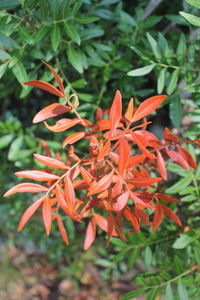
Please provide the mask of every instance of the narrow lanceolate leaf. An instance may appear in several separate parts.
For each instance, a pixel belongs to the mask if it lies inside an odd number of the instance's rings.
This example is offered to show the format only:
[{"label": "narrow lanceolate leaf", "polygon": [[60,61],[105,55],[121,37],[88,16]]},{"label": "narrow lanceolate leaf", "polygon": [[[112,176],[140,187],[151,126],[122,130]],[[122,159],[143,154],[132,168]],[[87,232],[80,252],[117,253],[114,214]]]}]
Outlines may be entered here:
[{"label": "narrow lanceolate leaf", "polygon": [[81,167],[80,170],[82,176],[85,181],[88,185],[90,185],[94,179],[93,177],[85,168]]},{"label": "narrow lanceolate leaf", "polygon": [[177,145],[178,150],[179,152],[185,160],[193,169],[197,170],[197,165],[192,156],[188,151],[181,147],[182,146]]},{"label": "narrow lanceolate leaf", "polygon": [[59,169],[63,169],[61,170],[67,169],[67,166],[62,162],[56,159],[49,157],[37,154],[34,154],[34,158],[36,159],[45,165],[49,167]]},{"label": "narrow lanceolate leaf", "polygon": [[171,197],[163,193],[156,193],[156,195],[160,200],[171,203],[176,202],[178,202],[178,199],[174,198]]},{"label": "narrow lanceolate leaf", "polygon": [[86,134],[86,132],[82,131],[83,132],[74,133],[67,137],[63,142],[62,147],[65,148],[68,144],[72,144],[84,137]]},{"label": "narrow lanceolate leaf", "polygon": [[60,207],[67,213],[65,214],[69,214],[70,213],[65,199],[64,193],[60,185],[58,183],[55,188],[56,194],[56,198]]},{"label": "narrow lanceolate leaf", "polygon": [[170,283],[168,283],[166,287],[165,294],[165,299],[168,300],[174,300],[174,296],[172,288]]},{"label": "narrow lanceolate leaf", "polygon": [[46,197],[43,203],[42,210],[43,219],[44,225],[46,231],[47,237],[50,234],[52,221],[51,211],[51,207],[49,202],[49,198]]},{"label": "narrow lanceolate leaf", "polygon": [[187,290],[182,281],[181,278],[180,278],[178,282],[178,293],[179,299],[184,300],[189,300],[189,298]]},{"label": "narrow lanceolate leaf", "polygon": [[114,98],[110,111],[109,116],[110,116],[111,126],[111,136],[113,136],[121,118],[122,108],[122,102],[121,95],[120,91],[117,90],[117,91]]},{"label": "narrow lanceolate leaf", "polygon": [[134,76],[134,77],[146,75],[150,73],[153,69],[155,66],[155,64],[150,64],[152,65],[148,65],[144,67],[132,70],[127,73],[128,76]]},{"label": "narrow lanceolate leaf", "polygon": [[46,192],[48,189],[45,187],[37,184],[31,183],[22,183],[13,187],[7,191],[4,195],[4,197],[6,197],[16,193],[23,193],[27,192],[34,193]]},{"label": "narrow lanceolate leaf", "polygon": [[131,98],[128,105],[125,115],[124,115],[127,120],[130,121],[131,121],[133,116],[134,110],[134,102],[133,98]]},{"label": "narrow lanceolate leaf", "polygon": [[64,181],[65,185],[65,197],[67,204],[68,207],[70,212],[73,212],[74,211],[75,203],[75,194],[74,190],[73,185],[70,178],[68,174],[67,174]]},{"label": "narrow lanceolate leaf", "polygon": [[146,141],[145,137],[143,137],[140,135],[134,132],[131,133],[131,134],[134,141],[140,149],[147,157],[151,159],[155,159],[155,155],[148,150],[146,148]]},{"label": "narrow lanceolate leaf", "polygon": [[50,124],[49,126],[47,122],[44,122],[45,126],[50,130],[54,132],[61,132],[66,130],[74,126],[79,123],[81,123],[81,120],[77,118],[75,119],[71,119],[63,118],[65,119],[60,119],[60,120],[56,122],[56,124],[52,126]]},{"label": "narrow lanceolate leaf", "polygon": [[[97,131],[110,130],[112,125],[112,124],[111,120],[101,120],[97,122],[93,127],[93,131]],[[122,127],[122,125],[120,122],[117,127]]]},{"label": "narrow lanceolate leaf", "polygon": [[61,36],[60,31],[60,29],[58,25],[56,24],[53,25],[53,30],[51,32],[51,45],[54,51],[56,52],[58,48],[60,41]]},{"label": "narrow lanceolate leaf", "polygon": [[157,88],[158,95],[159,94],[161,94],[164,88],[165,82],[166,68],[163,68],[160,72],[158,79]]},{"label": "narrow lanceolate leaf", "polygon": [[64,240],[65,244],[68,245],[69,245],[69,242],[67,234],[61,218],[58,214],[57,216],[57,219],[59,230],[63,240]]},{"label": "narrow lanceolate leaf", "polygon": [[126,141],[123,137],[119,139],[119,145],[118,149],[119,155],[119,160],[118,171],[122,176],[127,167],[130,155],[130,147],[127,141]]},{"label": "narrow lanceolate leaf", "polygon": [[[96,213],[95,212],[94,216],[96,223],[103,231],[108,232],[108,223],[107,219],[100,215]],[[113,228],[112,236],[117,236],[117,234],[115,230]]]},{"label": "narrow lanceolate leaf", "polygon": [[33,81],[29,81],[22,83],[25,85],[27,85],[39,88],[40,89],[48,91],[48,92],[53,94],[59,97],[64,98],[64,97],[63,93],[56,88],[52,85],[46,82],[39,80],[31,80]]},{"label": "narrow lanceolate leaf", "polygon": [[172,72],[170,81],[167,87],[167,94],[170,95],[173,93],[177,86],[177,83],[179,75],[179,69],[177,69]]},{"label": "narrow lanceolate leaf", "polygon": [[105,175],[104,177],[100,179],[100,181],[90,187],[89,191],[88,196],[90,196],[94,194],[99,193],[105,190],[110,186],[112,182],[112,179],[114,171],[113,169],[109,174]]},{"label": "narrow lanceolate leaf", "polygon": [[167,180],[167,171],[165,166],[165,162],[161,153],[159,152],[161,151],[157,151],[157,159],[158,169],[160,173],[160,174],[164,180]]},{"label": "narrow lanceolate leaf", "polygon": [[143,155],[138,155],[130,157],[128,163],[127,168],[131,168],[135,166],[139,163],[144,161],[146,157],[146,155],[142,154]]},{"label": "narrow lanceolate leaf", "polygon": [[195,26],[200,27],[200,18],[191,14],[186,13],[182,11],[180,12],[179,12],[181,16],[185,18],[189,23]]},{"label": "narrow lanceolate leaf", "polygon": [[113,204],[112,209],[113,207],[113,210],[117,211],[121,211],[126,205],[129,197],[129,193],[128,191],[122,194],[117,198],[117,202]]},{"label": "narrow lanceolate leaf", "polygon": [[134,115],[132,121],[135,122],[141,119],[150,114],[158,108],[160,104],[162,104],[165,99],[168,96],[164,95],[161,95],[157,96],[151,97],[146,100],[139,106]]},{"label": "narrow lanceolate leaf", "polygon": [[45,120],[49,118],[54,117],[67,112],[71,110],[72,109],[68,107],[59,103],[54,103],[46,107],[40,111],[36,114],[33,120],[33,123],[37,123]]},{"label": "narrow lanceolate leaf", "polygon": [[103,147],[99,153],[97,157],[97,161],[101,161],[108,153],[110,150],[110,144],[111,144],[110,140],[108,140]]},{"label": "narrow lanceolate leaf", "polygon": [[144,178],[146,177],[137,177],[139,178],[127,179],[127,181],[136,186],[141,187],[149,186],[153,184],[162,180],[162,178],[158,177],[151,178],[149,177]]},{"label": "narrow lanceolate leaf", "polygon": [[60,90],[63,95],[65,94],[65,90],[61,80],[59,76],[55,70],[55,69],[50,66],[50,65],[43,61],[43,62],[51,71],[58,85]]},{"label": "narrow lanceolate leaf", "polygon": [[167,150],[166,152],[171,159],[181,166],[187,170],[191,169],[190,168],[187,162],[180,153],[177,152],[173,150]]},{"label": "narrow lanceolate leaf", "polygon": [[96,235],[96,225],[94,217],[89,221],[86,231],[86,232],[84,244],[84,250],[85,250],[89,249],[93,242],[94,242]]},{"label": "narrow lanceolate leaf", "polygon": [[173,211],[163,204],[160,203],[161,208],[166,216],[167,216],[173,220],[174,220],[174,222],[178,224],[180,226],[182,226],[181,220],[179,218]]},{"label": "narrow lanceolate leaf", "polygon": [[160,224],[163,218],[163,213],[162,208],[159,202],[157,202],[155,208],[155,210],[153,220],[153,231],[154,233],[157,229],[157,228]]},{"label": "narrow lanceolate leaf", "polygon": [[27,171],[20,171],[15,173],[15,175],[21,177],[30,179],[40,181],[48,181],[55,180],[59,178],[59,176],[52,174],[41,171],[34,170],[31,170]]},{"label": "narrow lanceolate leaf", "polygon": [[29,206],[23,214],[21,218],[20,222],[18,226],[18,231],[21,231],[31,217],[40,206],[43,201],[44,201],[44,197],[41,198],[37,200],[31,205]]}]

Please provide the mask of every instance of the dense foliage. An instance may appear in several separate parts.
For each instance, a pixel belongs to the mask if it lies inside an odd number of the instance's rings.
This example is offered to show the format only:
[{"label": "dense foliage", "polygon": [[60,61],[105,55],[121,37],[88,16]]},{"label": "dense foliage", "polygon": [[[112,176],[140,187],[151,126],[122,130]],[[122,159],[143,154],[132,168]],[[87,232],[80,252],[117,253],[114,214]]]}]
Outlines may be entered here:
[{"label": "dense foliage", "polygon": [[[2,191],[6,190],[18,182],[12,176],[13,172],[21,172],[21,169],[31,169],[33,165],[32,154],[36,152],[43,156],[50,147],[53,158],[61,149],[61,141],[66,137],[64,133],[54,135],[40,125],[32,126],[32,119],[36,112],[56,100],[45,93],[19,83],[31,80],[55,81],[51,72],[42,62],[42,60],[55,67],[64,83],[66,98],[72,93],[77,94],[81,103],[76,112],[84,119],[94,124],[94,113],[98,107],[105,109],[109,107],[114,93],[118,88],[123,96],[123,111],[127,106],[130,95],[134,97],[136,106],[140,107],[140,101],[153,95],[164,93],[168,96],[155,116],[150,119],[155,121],[148,128],[161,140],[164,127],[177,127],[172,133],[179,136],[179,142],[196,140],[196,145],[190,143],[184,144],[196,163],[198,168],[184,168],[170,160],[166,165],[170,184],[163,184],[163,192],[170,197],[179,199],[178,206],[175,202],[168,205],[171,211],[176,210],[183,224],[180,228],[165,218],[155,234],[150,228],[142,225],[141,232],[125,235],[127,242],[111,237],[111,244],[107,250],[100,233],[95,243],[97,250],[92,250],[90,259],[104,269],[102,276],[109,281],[111,275],[118,276],[131,270],[139,263],[143,263],[143,271],[133,276],[138,288],[122,298],[131,299],[138,295],[147,295],[147,299],[155,299],[157,295],[164,294],[166,299],[199,299],[200,234],[199,227],[200,190],[199,186],[200,172],[198,141],[200,137],[199,38],[199,11],[200,5],[198,0],[176,1],[155,1],[137,0],[133,5],[131,1],[105,0],[100,1],[44,0],[12,0],[0,2],[0,23],[1,27],[0,40],[0,58],[2,62],[0,67],[2,106],[2,120],[0,124],[0,144],[2,160],[1,173]],[[38,240],[37,245],[57,263],[64,254],[69,264],[67,271],[74,279],[80,279],[82,250],[79,246],[80,234],[75,233],[73,222],[67,218],[62,221],[67,226],[69,239],[74,241],[72,246],[65,248],[56,232],[58,228],[53,225],[55,232],[52,239],[40,238],[43,231],[40,218],[35,218],[21,234],[22,240],[16,234],[15,229],[20,217],[20,212],[27,207],[27,201],[31,203],[31,198],[15,196],[11,199],[5,198],[1,203],[0,215],[2,220],[1,231],[8,230],[10,240],[25,247],[28,240],[34,241],[34,236]],[[82,140],[78,144],[76,155],[80,156],[87,150],[87,141]],[[85,233],[84,224],[80,224],[79,232]],[[59,98],[60,105],[64,105],[66,100]],[[65,161],[66,155],[62,150],[61,158]],[[152,2],[158,4],[151,9]],[[35,162],[40,169],[42,164]],[[52,128],[52,124],[48,122],[47,126]],[[76,133],[70,128],[70,134]]]}]

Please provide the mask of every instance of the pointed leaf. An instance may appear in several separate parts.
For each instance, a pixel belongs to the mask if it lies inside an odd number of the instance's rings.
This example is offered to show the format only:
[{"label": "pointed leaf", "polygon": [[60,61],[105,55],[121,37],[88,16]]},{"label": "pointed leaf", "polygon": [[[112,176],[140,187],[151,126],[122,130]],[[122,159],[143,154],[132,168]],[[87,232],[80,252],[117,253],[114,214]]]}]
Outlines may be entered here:
[{"label": "pointed leaf", "polygon": [[85,239],[84,244],[84,250],[85,250],[89,249],[93,242],[94,242],[96,235],[96,225],[94,217],[93,217],[88,224],[86,231]]},{"label": "pointed leaf", "polygon": [[40,206],[43,201],[44,201],[44,197],[41,198],[37,200],[31,205],[29,206],[23,214],[21,218],[20,222],[18,226],[18,232],[21,231],[26,224],[30,218]]},{"label": "pointed leaf", "polygon": [[74,133],[69,136],[63,141],[62,148],[65,148],[68,144],[72,144],[81,139],[86,135],[86,132],[83,131],[81,132]]},{"label": "pointed leaf", "polygon": [[99,153],[97,157],[97,161],[101,161],[108,153],[110,150],[110,144],[111,144],[110,140],[108,140],[103,147]]},{"label": "pointed leaf", "polygon": [[59,169],[63,169],[61,170],[67,169],[67,166],[62,162],[56,159],[49,157],[37,154],[34,154],[34,158],[36,159],[45,165],[49,167]]},{"label": "pointed leaf", "polygon": [[157,202],[155,208],[155,210],[153,220],[153,232],[156,232],[157,228],[160,224],[163,218],[163,214],[162,207],[161,207],[159,202]]},{"label": "pointed leaf", "polygon": [[153,184],[162,180],[162,178],[158,177],[151,178],[149,177],[144,178],[146,177],[137,177],[139,178],[127,179],[127,181],[134,185],[138,187],[142,187],[149,186]]},{"label": "pointed leaf", "polygon": [[162,104],[165,99],[168,96],[164,95],[161,95],[157,96],[151,97],[146,100],[139,106],[134,115],[132,121],[135,122],[141,119],[150,114],[158,108],[160,104]]},{"label": "pointed leaf", "polygon": [[197,165],[192,156],[190,153],[179,145],[177,145],[178,150],[179,152],[185,160],[193,169],[197,170]]},{"label": "pointed leaf", "polygon": [[45,187],[37,184],[31,183],[22,183],[13,187],[7,191],[4,195],[4,197],[6,197],[16,193],[26,193],[24,192],[36,193],[45,192],[49,190]]},{"label": "pointed leaf", "polygon": [[156,64],[150,64],[152,65],[148,65],[144,67],[135,69],[128,72],[127,74],[128,76],[132,76],[134,77],[146,75],[148,74],[154,69],[155,65]]},{"label": "pointed leaf", "polygon": [[69,245],[69,242],[67,234],[61,218],[58,214],[57,216],[57,219],[59,230],[63,240],[64,240],[65,244],[68,245]]},{"label": "pointed leaf", "polygon": [[188,170],[190,170],[190,168],[187,162],[181,154],[173,150],[166,150],[166,152],[170,158],[185,169]]},{"label": "pointed leaf", "polygon": [[15,172],[15,175],[21,177],[30,179],[40,181],[48,181],[55,180],[59,178],[59,176],[41,171],[34,170],[30,170],[28,171],[23,171]]},{"label": "pointed leaf", "polygon": [[43,60],[43,62],[51,71],[58,85],[60,90],[63,95],[65,94],[65,90],[63,85],[61,79],[55,70],[55,69],[45,62]]},{"label": "pointed leaf", "polygon": [[33,80],[25,82],[22,84],[27,85],[39,88],[40,89],[48,91],[48,92],[53,94],[59,97],[64,98],[64,97],[63,93],[56,88],[52,85],[46,82],[39,80]]},{"label": "pointed leaf", "polygon": [[125,115],[124,115],[127,120],[130,121],[131,121],[133,116],[134,110],[134,102],[133,98],[131,98],[128,105]]},{"label": "pointed leaf", "polygon": [[46,235],[49,236],[51,229],[52,220],[51,211],[51,207],[49,202],[49,198],[48,200],[47,196],[43,203],[42,210],[43,220],[46,232]]},{"label": "pointed leaf", "polygon": [[56,194],[56,198],[58,202],[58,203],[63,210],[64,210],[66,214],[69,214],[70,213],[65,199],[64,193],[60,185],[58,183],[55,188]]},{"label": "pointed leaf", "polygon": [[85,181],[88,185],[90,185],[94,179],[93,177],[85,168],[81,167],[80,170],[82,176]]},{"label": "pointed leaf", "polygon": [[118,170],[121,175],[123,175],[124,172],[127,168],[128,163],[130,155],[130,147],[128,142],[122,137],[119,140],[119,148],[118,146],[119,159]]},{"label": "pointed leaf", "polygon": [[52,126],[50,124],[49,126],[47,122],[44,122],[45,126],[50,130],[54,132],[61,132],[66,130],[72,127],[81,122],[81,120],[77,118],[75,119],[69,119],[63,118],[65,119],[60,119],[60,120],[56,122],[56,124]]},{"label": "pointed leaf", "polygon": [[161,151],[157,151],[157,161],[158,169],[160,173],[160,174],[164,180],[167,180],[167,171],[165,166],[165,162],[161,153],[159,152]]},{"label": "pointed leaf", "polygon": [[127,203],[129,196],[129,191],[126,192],[122,194],[117,198],[117,202],[112,205],[113,210],[117,211],[121,211],[125,206]]},{"label": "pointed leaf", "polygon": [[110,116],[111,126],[111,136],[113,136],[121,118],[122,108],[122,102],[121,95],[120,91],[117,90],[117,91],[114,98],[110,111],[109,116]]},{"label": "pointed leaf", "polygon": [[131,168],[139,164],[139,163],[144,161],[146,157],[146,155],[142,154],[143,155],[138,155],[130,157],[128,163],[127,168]]},{"label": "pointed leaf", "polygon": [[68,207],[70,212],[73,212],[74,211],[75,203],[75,195],[73,185],[70,178],[68,174],[67,174],[64,181],[65,185],[65,197],[67,204]]},{"label": "pointed leaf", "polygon": [[[103,231],[108,232],[108,223],[107,219],[100,215],[96,213],[95,212],[94,216],[96,223]],[[117,236],[117,234],[115,230],[113,228],[112,236]]]},{"label": "pointed leaf", "polygon": [[200,27],[200,18],[195,16],[191,14],[186,13],[182,11],[180,12],[179,12],[181,16],[185,18],[189,23],[195,26]]},{"label": "pointed leaf", "polygon": [[171,203],[176,202],[178,202],[178,199],[174,198],[171,197],[163,193],[156,193],[156,195],[160,200]]},{"label": "pointed leaf", "polygon": [[156,158],[155,155],[148,150],[146,149],[147,143],[146,138],[134,132],[131,132],[132,137],[134,141],[140,149],[148,158],[152,159]]},{"label": "pointed leaf", "polygon": [[68,107],[59,103],[54,103],[46,107],[37,113],[34,118],[33,121],[34,124],[45,120],[49,118],[54,117],[67,112],[71,110],[72,109]]},{"label": "pointed leaf", "polygon": [[173,219],[175,223],[176,223],[180,226],[182,226],[181,220],[179,218],[173,211],[163,204],[160,203],[161,209],[163,210],[164,214],[168,216],[169,218]]},{"label": "pointed leaf", "polygon": [[88,194],[88,196],[90,196],[94,194],[99,193],[105,190],[110,186],[112,182],[112,179],[114,171],[113,169],[109,174],[106,175],[102,178],[95,184],[90,187]]}]

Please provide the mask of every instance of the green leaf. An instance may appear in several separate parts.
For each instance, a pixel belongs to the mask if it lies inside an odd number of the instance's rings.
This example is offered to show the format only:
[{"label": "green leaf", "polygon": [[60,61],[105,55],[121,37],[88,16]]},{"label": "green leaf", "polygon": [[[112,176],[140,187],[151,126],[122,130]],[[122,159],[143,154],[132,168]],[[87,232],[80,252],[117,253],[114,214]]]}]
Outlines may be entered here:
[{"label": "green leaf", "polygon": [[57,51],[61,38],[60,40],[61,36],[60,33],[60,29],[58,25],[54,25],[53,28],[51,36],[51,45],[54,51],[56,52]]},{"label": "green leaf", "polygon": [[166,69],[167,68],[163,68],[160,72],[158,79],[157,86],[157,90],[158,94],[161,94],[164,88],[165,81]]},{"label": "green leaf", "polygon": [[13,139],[14,135],[12,134],[8,134],[3,136],[0,138],[0,149],[2,149],[6,147],[10,144]]},{"label": "green leaf", "polygon": [[115,256],[114,256],[112,260],[113,262],[117,262],[121,260],[123,257],[124,259],[124,257],[127,253],[129,249],[128,248],[121,251]]},{"label": "green leaf", "polygon": [[179,128],[181,125],[181,123],[183,115],[183,108],[181,102],[180,96],[178,95],[172,95],[174,96],[170,96],[170,107],[169,105],[170,110],[169,115],[174,127]]},{"label": "green leaf", "polygon": [[173,243],[172,247],[175,249],[183,249],[188,245],[194,241],[194,238],[191,237],[185,234],[180,234],[180,237]]},{"label": "green leaf", "polygon": [[[21,62],[18,61],[14,66],[12,69],[13,72],[16,78],[19,82],[20,83],[24,83],[22,82],[28,81],[28,76],[26,70],[24,66]],[[26,88],[25,86],[24,88]]]},{"label": "green leaf", "polygon": [[87,24],[95,22],[101,19],[98,17],[91,16],[91,18],[89,15],[88,17],[78,18],[74,18],[75,21],[80,24]]},{"label": "green leaf", "polygon": [[171,193],[175,194],[181,191],[187,187],[192,181],[192,177],[191,175],[187,177],[182,179],[169,188],[165,190],[165,192],[171,194]]},{"label": "green leaf", "polygon": [[79,35],[76,28],[73,24],[68,23],[64,23],[64,28],[69,38],[73,40],[73,41],[79,45],[81,44],[80,36]]},{"label": "green leaf", "polygon": [[171,75],[171,79],[170,79],[167,89],[167,94],[170,95],[173,93],[177,86],[177,83],[179,75],[179,69],[177,69],[173,71]]},{"label": "green leaf", "polygon": [[183,34],[181,34],[177,48],[176,53],[176,57],[179,63],[183,64],[184,63],[184,59],[186,54],[186,44],[185,35]]},{"label": "green leaf", "polygon": [[194,249],[195,259],[198,265],[200,266],[200,247],[199,246],[195,246]]},{"label": "green leaf", "polygon": [[142,288],[140,289],[139,289],[129,292],[121,297],[120,300],[133,300],[134,298],[135,297],[140,295],[144,295],[144,293],[149,289],[147,288]]},{"label": "green leaf", "polygon": [[74,7],[73,5],[72,14],[73,17],[76,16],[76,15],[80,9],[83,2],[82,0],[78,0],[77,2],[76,0]]},{"label": "green leaf", "polygon": [[165,300],[174,300],[174,297],[172,288],[170,283],[168,283],[166,287],[165,294]]},{"label": "green leaf", "polygon": [[134,76],[134,77],[138,76],[142,76],[147,74],[151,72],[155,66],[155,64],[153,64],[140,68],[132,70],[127,73],[128,76]]},{"label": "green leaf", "polygon": [[15,7],[20,6],[21,2],[20,4],[20,0],[1,0],[0,3],[0,9],[4,10],[3,9],[7,10],[17,8]]},{"label": "green leaf", "polygon": [[151,290],[149,294],[146,298],[146,300],[152,300],[156,299],[157,294],[159,289],[158,288],[155,288],[151,289]]},{"label": "green leaf", "polygon": [[140,251],[136,248],[137,249],[133,249],[128,256],[128,268],[131,269],[132,269],[136,262],[139,252]]},{"label": "green leaf", "polygon": [[179,299],[182,300],[189,300],[187,291],[184,285],[183,284],[181,279],[179,279],[178,284],[178,291]]},{"label": "green leaf", "polygon": [[110,241],[113,245],[125,248],[128,248],[128,244],[120,239],[118,238],[111,238]]},{"label": "green leaf", "polygon": [[7,60],[12,56],[8,55],[10,54],[5,51],[0,49],[0,60]]},{"label": "green leaf", "polygon": [[110,10],[106,9],[102,9],[104,8],[96,10],[95,11],[95,15],[96,15],[101,18],[103,19],[110,20],[112,19],[113,15],[113,14]]},{"label": "green leaf", "polygon": [[5,72],[8,66],[8,62],[5,63],[0,65],[0,80],[1,78]]},{"label": "green leaf", "polygon": [[81,39],[82,41],[86,41],[92,39],[103,35],[104,34],[104,30],[102,30],[102,28],[95,26],[87,29],[84,29],[81,35]]},{"label": "green leaf", "polygon": [[33,39],[30,33],[27,28],[20,26],[18,30],[20,37],[21,35],[22,40],[28,44],[31,44],[29,45],[33,44]]},{"label": "green leaf", "polygon": [[181,16],[182,16],[191,24],[195,26],[200,27],[200,18],[190,14],[186,13],[182,11],[180,12],[179,12]]},{"label": "green leaf", "polygon": [[152,251],[150,247],[148,245],[145,249],[144,254],[144,260],[145,268],[148,270],[151,264],[152,260]]},{"label": "green leaf", "polygon": [[77,50],[71,45],[69,45],[67,50],[67,54],[69,61],[72,65],[79,73],[83,73],[82,57],[81,56],[79,50]]},{"label": "green leaf", "polygon": [[157,42],[149,33],[145,34],[147,35],[147,38],[152,49],[154,55],[157,60],[160,61],[161,57],[161,56],[158,46]]},{"label": "green leaf", "polygon": [[190,175],[190,172],[187,170],[183,168],[179,165],[174,163],[170,163],[167,165],[167,169],[172,172],[176,173],[181,176],[186,177]]},{"label": "green leaf", "polygon": [[12,143],[9,150],[8,155],[8,159],[11,161],[15,161],[17,159],[17,155],[21,148],[23,141],[23,137],[19,137],[15,139]]},{"label": "green leaf", "polygon": [[199,10],[200,8],[200,1],[198,0],[186,0],[187,3],[193,6],[198,8]]},{"label": "green leaf", "polygon": [[18,44],[10,37],[5,35],[6,34],[0,33],[0,44],[4,49],[4,47],[7,48],[18,48]]},{"label": "green leaf", "polygon": [[99,6],[108,6],[116,3],[120,1],[118,0],[102,0],[99,4]]},{"label": "green leaf", "polygon": [[36,44],[38,43],[46,37],[49,30],[50,29],[46,26],[42,26],[36,33],[34,36],[34,43]]}]

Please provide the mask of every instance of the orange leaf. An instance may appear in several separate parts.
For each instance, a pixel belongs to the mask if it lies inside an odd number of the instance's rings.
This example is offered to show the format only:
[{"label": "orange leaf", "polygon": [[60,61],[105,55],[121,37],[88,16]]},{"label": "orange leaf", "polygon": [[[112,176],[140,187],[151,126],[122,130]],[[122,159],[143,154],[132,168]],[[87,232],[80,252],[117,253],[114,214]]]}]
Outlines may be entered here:
[{"label": "orange leaf", "polygon": [[56,159],[41,155],[37,154],[34,154],[34,158],[36,159],[45,165],[52,168],[60,169],[64,170],[62,169],[67,169],[67,166],[62,162]]},{"label": "orange leaf", "polygon": [[135,113],[133,117],[132,122],[135,122],[141,119],[150,114],[155,110],[156,110],[161,103],[165,100],[167,96],[165,95],[159,95],[157,96],[151,97],[145,100],[138,108]]},{"label": "orange leaf", "polygon": [[128,105],[125,115],[124,115],[127,120],[130,121],[131,121],[133,116],[134,110],[134,102],[133,98],[131,98]]},{"label": "orange leaf", "polygon": [[179,152],[185,160],[193,169],[197,170],[197,166],[195,161],[194,160],[192,156],[188,151],[181,147],[182,146],[177,145],[178,150]]},{"label": "orange leaf", "polygon": [[46,235],[49,236],[51,229],[52,220],[51,211],[51,207],[49,203],[49,198],[48,200],[47,196],[43,203],[42,210],[43,220],[46,232]]},{"label": "orange leaf", "polygon": [[134,185],[138,187],[143,187],[151,185],[162,180],[163,179],[159,177],[149,178],[151,177],[144,178],[146,177],[137,177],[139,178],[127,179],[127,181]]},{"label": "orange leaf", "polygon": [[83,131],[81,132],[74,133],[67,137],[63,142],[62,147],[65,148],[67,144],[72,144],[84,137],[86,134],[87,133]]},{"label": "orange leaf", "polygon": [[23,85],[27,85],[39,88],[40,89],[45,90],[59,97],[65,98],[64,94],[52,85],[46,82],[39,80],[31,80],[33,81],[28,81],[23,83]]},{"label": "orange leaf", "polygon": [[187,170],[190,170],[189,164],[187,162],[181,154],[173,150],[166,150],[166,152],[171,159],[181,166]]},{"label": "orange leaf", "polygon": [[142,210],[137,208],[138,207],[135,207],[134,212],[135,215],[138,219],[143,221],[145,225],[149,226],[150,225],[149,218],[148,214],[143,211]]},{"label": "orange leaf", "polygon": [[104,177],[100,179],[100,181],[90,187],[88,194],[88,196],[90,196],[94,194],[99,193],[105,190],[110,186],[112,182],[112,179],[114,171],[113,169],[109,174],[105,175]]},{"label": "orange leaf", "polygon": [[85,182],[89,185],[91,184],[94,179],[93,177],[85,168],[81,167],[80,170],[82,176]]},{"label": "orange leaf", "polygon": [[28,170],[30,171],[25,171],[15,172],[15,175],[21,177],[30,179],[40,181],[48,181],[55,180],[59,178],[59,176],[52,174],[41,171],[33,170]]},{"label": "orange leaf", "polygon": [[118,169],[120,174],[123,175],[123,174],[127,167],[129,158],[130,156],[130,147],[127,141],[122,137],[119,140],[119,145],[118,149],[119,157],[119,162]]},{"label": "orange leaf", "polygon": [[43,60],[43,62],[51,71],[59,87],[59,88],[63,95],[65,94],[64,86],[63,85],[61,80],[59,76],[55,70],[55,69],[45,62]]},{"label": "orange leaf", "polygon": [[110,144],[111,144],[110,140],[108,140],[103,147],[99,153],[97,157],[97,161],[101,161],[108,153],[110,149]]},{"label": "orange leaf", "polygon": [[122,103],[121,94],[119,90],[117,90],[117,91],[114,98],[110,111],[109,116],[110,116],[111,126],[111,136],[113,136],[121,118],[122,108]]},{"label": "orange leaf", "polygon": [[155,155],[148,150],[146,148],[147,142],[145,138],[138,134],[134,132],[131,133],[134,141],[140,149],[147,157],[151,159],[155,159],[156,158]]},{"label": "orange leaf", "polygon": [[171,133],[169,129],[167,128],[165,128],[164,134],[164,138],[167,144],[168,143],[171,141],[175,142],[173,143],[178,143],[179,139],[179,137]]},{"label": "orange leaf", "polygon": [[157,198],[158,198],[163,201],[167,202],[171,202],[169,203],[174,202],[178,202],[178,199],[174,198],[171,197],[163,193],[156,193]]},{"label": "orange leaf", "polygon": [[[106,219],[102,216],[96,213],[95,212],[94,216],[96,223],[103,231],[108,232],[108,223],[107,219]],[[113,229],[112,236],[117,236],[117,234],[115,230],[116,229]]]},{"label": "orange leaf", "polygon": [[68,216],[70,212],[69,211],[64,195],[64,193],[60,185],[58,183],[55,188],[56,192],[56,197],[60,206],[65,212]]},{"label": "orange leaf", "polygon": [[85,250],[89,249],[93,242],[94,242],[96,235],[96,225],[94,217],[89,221],[86,231],[86,232],[84,244],[84,250]]},{"label": "orange leaf", "polygon": [[66,130],[72,127],[81,122],[81,120],[77,118],[75,119],[71,119],[63,118],[65,119],[60,119],[60,120],[56,122],[56,124],[52,126],[48,125],[48,123],[46,122],[44,122],[45,126],[50,130],[54,132],[61,132]]},{"label": "orange leaf", "polygon": [[103,113],[101,108],[97,108],[96,113],[95,111],[95,116],[96,122],[103,120],[102,119],[102,117]]},{"label": "orange leaf", "polygon": [[136,217],[132,212],[128,206],[126,206],[123,211],[123,213],[126,219],[131,222],[131,223],[135,229],[136,232],[140,232],[140,225],[138,219]]},{"label": "orange leaf", "polygon": [[127,203],[129,197],[129,193],[127,190],[126,192],[122,194],[117,198],[117,202],[112,205],[113,210],[118,211],[122,210],[125,206]]},{"label": "orange leaf", "polygon": [[174,220],[174,222],[178,224],[180,226],[182,226],[181,220],[179,218],[173,211],[163,204],[160,203],[160,205],[165,215],[166,215],[170,218]]},{"label": "orange leaf", "polygon": [[20,222],[18,226],[18,232],[21,231],[26,224],[30,218],[35,212],[39,207],[44,200],[44,197],[41,198],[37,200],[31,205],[29,206],[23,214],[21,218]]},{"label": "orange leaf", "polygon": [[129,158],[127,168],[131,168],[137,165],[139,164],[137,163],[143,162],[146,157],[143,153],[142,155],[139,155],[133,156]]},{"label": "orange leaf", "polygon": [[16,193],[23,193],[27,192],[34,193],[45,192],[49,190],[45,187],[37,184],[31,183],[22,183],[13,187],[7,191],[4,195],[4,197],[6,197]]},{"label": "orange leaf", "polygon": [[161,206],[159,202],[157,202],[155,207],[155,211],[153,221],[153,231],[154,233],[157,229],[157,228],[160,224],[163,218],[163,211]]},{"label": "orange leaf", "polygon": [[74,188],[72,183],[68,174],[67,174],[64,180],[65,186],[65,196],[66,202],[70,212],[72,213],[74,211],[75,203],[75,197]]},{"label": "orange leaf", "polygon": [[159,150],[158,152],[157,150],[157,161],[158,169],[160,173],[160,174],[164,180],[167,180],[167,171],[166,169],[164,160],[162,155]]},{"label": "orange leaf", "polygon": [[68,244],[69,246],[69,242],[67,234],[61,218],[58,214],[57,216],[57,219],[59,230],[61,234],[62,238],[67,246]]},{"label": "orange leaf", "polygon": [[[110,130],[111,128],[111,120],[101,120],[99,121],[94,125],[92,129],[94,130],[92,131],[97,131]],[[117,127],[122,127],[123,125],[122,123],[118,123]]]},{"label": "orange leaf", "polygon": [[33,121],[34,124],[45,120],[49,118],[51,118],[67,112],[71,110],[72,109],[68,107],[59,103],[54,103],[50,105],[49,105],[37,113],[34,118]]},{"label": "orange leaf", "polygon": [[133,132],[141,136],[146,139],[147,145],[147,146],[155,148],[162,146],[161,142],[159,140],[155,135],[150,132],[146,130],[137,130]]}]

